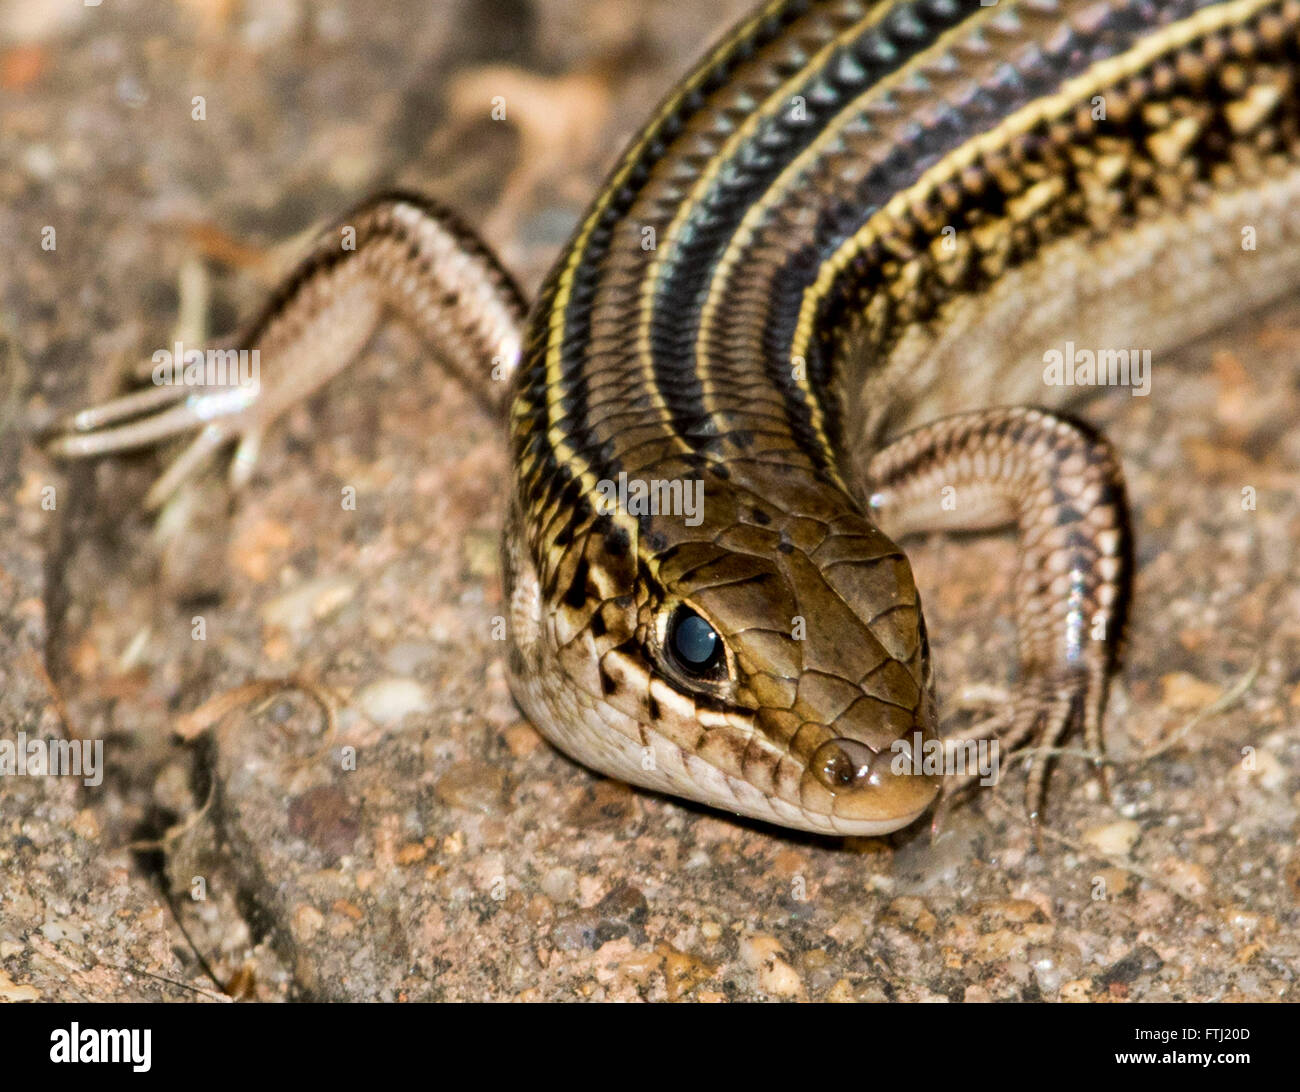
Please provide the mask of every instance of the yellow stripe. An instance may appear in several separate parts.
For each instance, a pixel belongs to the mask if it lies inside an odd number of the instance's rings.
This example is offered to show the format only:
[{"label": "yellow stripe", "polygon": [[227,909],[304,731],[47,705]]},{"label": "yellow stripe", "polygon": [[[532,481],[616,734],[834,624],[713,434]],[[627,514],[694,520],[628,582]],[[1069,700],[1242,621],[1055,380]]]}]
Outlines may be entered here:
[{"label": "yellow stripe", "polygon": [[[721,258],[702,309],[696,347],[696,366],[706,378],[708,354],[703,347],[713,333],[723,294],[728,286],[729,274],[755,235],[770,220],[771,208],[785,199],[806,169],[822,158],[828,145],[839,139],[845,127],[862,114],[872,100],[889,94],[932,63],[950,54],[955,43],[979,34],[993,18],[1004,18],[1014,4],[1005,3],[982,8],[960,24],[941,35],[934,44],[885,77],[869,86],[842,108],[801,154],[788,165],[761,199],[749,208]],[[791,373],[793,380],[805,396],[814,430],[829,455],[833,455],[833,446],[827,433],[819,401],[814,395],[806,371],[807,347],[807,342],[791,353],[791,366],[801,356],[805,362],[805,373],[802,381]]]},{"label": "yellow stripe", "polygon": [[595,228],[661,126],[678,108],[681,103],[702,84],[715,63],[733,49],[736,43],[751,35],[762,22],[785,7],[787,0],[771,0],[740,25],[711,52],[675,94],[669,98],[627,153],[585,220],[559,275],[553,300],[546,360],[547,434],[556,456],[582,482],[586,494],[594,495],[597,483],[589,461],[581,458],[568,442],[559,407],[561,384],[561,351],[565,337],[564,318],[572,293],[575,278],[584,261],[585,252]]},{"label": "yellow stripe", "polygon": [[[787,110],[792,95],[824,68],[833,53],[885,19],[894,8],[890,3],[867,4],[868,10],[841,32],[832,36],[813,58],[770,94],[734,131],[703,168],[678,206],[673,219],[665,230],[662,244],[668,254],[722,169],[755,134],[761,125]],[[667,409],[656,383],[651,342],[651,330],[656,298],[666,260],[656,258],[643,282],[639,301],[636,348],[644,385],[665,413]],[[703,407],[711,415],[714,411],[709,405],[710,374],[706,360],[699,351],[697,339],[696,368],[704,392]],[[689,446],[679,437],[673,436],[682,451],[690,451]]]},{"label": "yellow stripe", "polygon": [[815,282],[805,291],[792,348],[792,356],[806,355],[813,336],[816,315],[835,281],[854,258],[883,235],[882,226],[899,220],[928,193],[956,176],[981,157],[991,154],[1039,124],[1057,120],[1104,88],[1117,85],[1161,57],[1214,32],[1242,26],[1258,14],[1277,5],[1277,0],[1235,0],[1200,12],[1138,41],[1126,52],[1099,62],[1086,72],[1065,83],[1059,92],[1028,104],[989,131],[967,141],[922,174],[915,184],[895,195],[824,263]]}]

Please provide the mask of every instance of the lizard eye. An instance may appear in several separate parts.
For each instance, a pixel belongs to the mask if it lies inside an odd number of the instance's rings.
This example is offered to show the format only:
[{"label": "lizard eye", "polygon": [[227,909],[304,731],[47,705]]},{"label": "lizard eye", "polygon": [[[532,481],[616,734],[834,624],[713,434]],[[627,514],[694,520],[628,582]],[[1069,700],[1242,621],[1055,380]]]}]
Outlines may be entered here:
[{"label": "lizard eye", "polygon": [[687,607],[680,607],[670,619],[667,634],[667,647],[676,665],[686,674],[697,677],[715,676],[718,664],[722,661],[724,649],[722,639],[710,624],[694,611]]}]

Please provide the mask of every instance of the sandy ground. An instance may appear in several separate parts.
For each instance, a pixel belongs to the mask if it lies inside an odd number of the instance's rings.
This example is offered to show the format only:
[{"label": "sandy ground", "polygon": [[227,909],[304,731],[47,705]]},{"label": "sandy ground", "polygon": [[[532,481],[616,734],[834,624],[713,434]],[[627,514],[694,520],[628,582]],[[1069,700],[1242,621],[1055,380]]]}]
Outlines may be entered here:
[{"label": "sandy ground", "polygon": [[[418,188],[462,209],[532,291],[626,137],[709,39],[746,8],[745,0],[476,0],[459,3],[125,0],[100,6],[0,0],[0,366],[0,734],[103,740],[106,768],[101,786],[30,776],[0,781],[0,999],[148,998],[621,999],[1274,999],[1300,996],[1300,857],[1295,850],[1300,789],[1300,307],[1282,307],[1159,361],[1151,398],[1115,393],[1086,407],[1124,451],[1139,536],[1137,606],[1107,740],[1121,764],[1110,804],[1076,759],[1056,770],[1041,850],[1016,813],[1018,783],[962,801],[937,837],[923,824],[886,839],[821,840],[733,820],[597,778],[550,749],[512,706],[491,624],[502,606],[495,548],[507,470],[501,433],[401,329],[387,329],[353,370],[274,429],[250,488],[230,499],[217,479],[194,490],[155,527],[138,504],[161,462],[149,455],[68,470],[30,442],[29,423],[117,391],[156,347],[234,332],[284,267],[295,236],[381,186]],[[1009,540],[996,537],[922,541],[913,551],[946,697],[1013,678]],[[494,95],[508,103],[504,123],[488,116]]]}]

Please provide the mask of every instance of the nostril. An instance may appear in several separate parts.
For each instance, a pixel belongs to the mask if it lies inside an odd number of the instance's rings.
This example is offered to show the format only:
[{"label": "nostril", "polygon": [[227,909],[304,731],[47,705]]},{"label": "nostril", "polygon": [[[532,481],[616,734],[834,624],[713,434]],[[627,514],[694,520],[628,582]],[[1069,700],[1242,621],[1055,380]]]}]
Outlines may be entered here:
[{"label": "nostril", "polygon": [[872,764],[878,754],[860,741],[847,738],[835,738],[820,746],[814,753],[810,762],[811,771],[828,789],[839,790],[865,786],[870,781]]}]

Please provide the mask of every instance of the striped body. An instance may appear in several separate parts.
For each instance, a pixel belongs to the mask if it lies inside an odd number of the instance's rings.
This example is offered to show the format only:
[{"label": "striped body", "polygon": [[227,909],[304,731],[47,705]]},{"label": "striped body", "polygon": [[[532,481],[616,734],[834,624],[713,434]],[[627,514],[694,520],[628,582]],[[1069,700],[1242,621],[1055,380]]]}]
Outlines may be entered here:
[{"label": "striped body", "polygon": [[509,277],[466,227],[436,205],[404,193],[371,199],[328,230],[243,341],[264,360],[258,391],[159,389],[138,392],[74,415],[49,450],[71,457],[125,450],[188,431],[197,435],[145,500],[159,504],[216,451],[238,440],[233,479],[247,481],[264,428],[347,366],[388,312],[404,317],[496,406],[512,373],[509,420],[514,472],[503,534],[512,691],[535,726],[574,758],[618,778],[747,815],[821,833],[874,834],[905,826],[932,805],[941,775],[915,762],[936,746],[937,717],[921,603],[899,537],[928,530],[1017,528],[1017,682],[995,734],[1005,747],[1034,743],[1025,807],[1036,821],[1050,749],[1077,730],[1104,778],[1102,725],[1132,564],[1120,461],[1102,436],[1054,411],[1076,387],[1048,385],[1043,362],[1069,345],[1154,354],[1300,284],[1300,0],[773,0],[726,38],[665,103],[619,163],[528,313]]},{"label": "striped body", "polygon": [[[902,553],[876,529],[867,508],[865,467],[887,429],[996,400],[1060,401],[1042,382],[1043,352],[1071,339],[1081,344],[1163,348],[1297,283],[1298,3],[1258,0],[1224,2],[884,2],[777,0],[736,30],[687,78],[629,150],[553,272],[532,312],[510,421],[517,480],[507,567],[516,585],[514,683],[523,707],[550,737],[589,764],[635,782],[807,829],[872,832],[908,822],[925,792],[845,810],[809,775],[844,704],[872,707],[857,734],[875,751],[932,724],[920,607]],[[659,655],[665,604],[688,599],[744,657],[725,686],[682,687]],[[600,508],[598,487],[621,476],[650,481],[702,480],[705,524]],[[817,611],[825,622],[818,637],[791,644],[786,635]],[[1258,232],[1258,249],[1243,250],[1241,227]]]},{"label": "striped body", "polygon": [[[864,419],[880,424],[882,371],[893,361],[915,358],[918,338],[951,356],[951,317],[973,298],[984,308],[993,287],[1054,248],[1107,249],[1126,230],[1148,231],[1162,217],[1200,235],[1191,213],[1243,191],[1239,222],[1277,233],[1293,175],[1300,105],[1296,83],[1298,4],[1250,0],[1225,3],[817,3],[789,0],[770,4],[708,57],[632,147],[549,280],[533,312],[512,423],[525,500],[531,510],[558,494],[571,475],[586,485],[619,473],[655,474],[678,460],[737,469],[770,452],[800,472],[850,488],[844,448]],[[1165,342],[1241,310],[1242,289],[1215,292],[1196,284],[1192,299],[1227,298],[1210,318],[1187,313],[1188,292],[1140,306],[1141,319],[1172,313],[1157,329],[1121,317],[1135,337],[1115,344]],[[1056,325],[1091,284],[1082,271],[1061,267],[1038,284],[1026,311],[1054,305]],[[1253,263],[1260,301],[1286,290],[1267,256]],[[966,361],[964,372],[1007,372],[1005,360]],[[1173,275],[1204,274],[1192,255],[1181,255]],[[1225,267],[1242,242],[1235,232],[1215,257]],[[1213,278],[1220,290],[1232,283],[1235,267]],[[923,378],[959,385],[963,377],[946,373]],[[1133,281],[1107,262],[1108,281]]]}]

